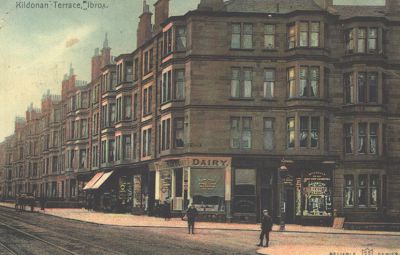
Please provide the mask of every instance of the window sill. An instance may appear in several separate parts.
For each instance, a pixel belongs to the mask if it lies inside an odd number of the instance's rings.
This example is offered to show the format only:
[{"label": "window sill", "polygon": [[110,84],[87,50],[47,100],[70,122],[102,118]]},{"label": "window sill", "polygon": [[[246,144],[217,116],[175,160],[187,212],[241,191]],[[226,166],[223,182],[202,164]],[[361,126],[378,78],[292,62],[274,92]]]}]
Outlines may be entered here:
[{"label": "window sill", "polygon": [[243,97],[239,98],[231,97],[228,99],[231,101],[253,101],[256,99],[252,97],[250,98],[241,98]]},{"label": "window sill", "polygon": [[290,97],[292,98],[287,98],[286,101],[326,101],[326,99],[318,97]]},{"label": "window sill", "polygon": [[344,56],[346,57],[357,56],[383,56],[384,54],[383,52],[379,53],[380,52],[363,52],[365,53],[359,52],[355,52],[349,53],[351,52],[346,52]]},{"label": "window sill", "polygon": [[247,51],[248,52],[255,51],[255,48],[230,48],[231,51]]},{"label": "window sill", "polygon": [[264,98],[262,99],[261,100],[261,101],[268,102],[275,102],[279,101],[275,98]]},{"label": "window sill", "polygon": [[315,49],[319,50],[323,50],[326,48],[319,46],[298,46],[291,48],[287,48],[286,51],[291,51],[300,49],[304,49],[308,50],[313,49],[313,50]]},{"label": "window sill", "polygon": [[261,51],[266,52],[278,52],[280,51],[276,48],[274,48],[268,49],[270,48],[265,48]]}]

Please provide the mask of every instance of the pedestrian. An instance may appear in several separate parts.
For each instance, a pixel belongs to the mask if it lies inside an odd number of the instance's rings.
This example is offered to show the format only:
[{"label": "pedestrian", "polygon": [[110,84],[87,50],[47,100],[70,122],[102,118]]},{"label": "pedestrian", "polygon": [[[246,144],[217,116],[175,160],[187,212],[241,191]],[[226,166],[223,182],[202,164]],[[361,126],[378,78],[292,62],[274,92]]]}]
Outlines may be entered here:
[{"label": "pedestrian", "polygon": [[272,229],[273,224],[272,219],[269,215],[268,212],[268,210],[263,210],[263,216],[261,222],[261,226],[260,241],[258,245],[256,246],[263,246],[263,240],[265,235],[266,242],[265,247],[268,247],[269,245],[269,235]]},{"label": "pedestrian", "polygon": [[163,207],[163,211],[164,217],[166,221],[171,219],[171,210],[170,205],[167,199],[164,203]]},{"label": "pedestrian", "polygon": [[46,199],[44,195],[41,195],[40,200],[40,204],[42,212],[43,211],[45,211],[46,203]]},{"label": "pedestrian", "polygon": [[191,204],[186,213],[188,225],[188,234],[192,233],[193,235],[194,233],[195,223],[198,212],[194,205],[192,204]]}]

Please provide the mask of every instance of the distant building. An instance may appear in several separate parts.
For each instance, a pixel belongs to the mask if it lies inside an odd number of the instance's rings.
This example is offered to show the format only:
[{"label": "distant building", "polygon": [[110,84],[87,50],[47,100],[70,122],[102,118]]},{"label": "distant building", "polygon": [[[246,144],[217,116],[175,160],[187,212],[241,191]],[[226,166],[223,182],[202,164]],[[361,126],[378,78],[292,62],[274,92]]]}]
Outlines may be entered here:
[{"label": "distant building", "polygon": [[[335,213],[351,220],[390,220],[400,216],[399,186],[400,182],[400,118],[400,51],[400,0],[387,0],[385,6],[349,6],[335,5],[329,0],[307,0],[293,1],[261,0],[243,1],[201,0],[198,8],[181,16],[169,17],[169,0],[160,0],[155,3],[155,23],[145,0],[137,31],[137,50],[112,58],[107,36],[100,51],[96,49],[92,61],[92,81],[87,84],[78,84],[72,71],[63,80],[61,98],[45,97],[40,111],[31,110],[34,116],[17,122],[14,136],[5,142],[6,158],[2,169],[13,173],[4,183],[1,190],[3,198],[13,196],[22,190],[43,192],[50,197],[81,202],[90,196],[97,208],[155,214],[159,204],[169,201],[173,212],[179,213],[192,203],[200,210],[201,216],[209,220],[252,222],[259,220],[263,209],[268,209],[276,219],[280,214],[279,201],[278,168],[287,169],[282,175],[286,221],[290,223],[317,224],[330,221]],[[45,142],[36,159],[21,153],[26,142],[41,143]],[[39,136],[20,136],[21,130],[31,130],[30,123],[41,123],[37,130]],[[38,169],[38,178],[33,178],[33,169]],[[59,137],[59,143],[54,144],[54,137]]]}]

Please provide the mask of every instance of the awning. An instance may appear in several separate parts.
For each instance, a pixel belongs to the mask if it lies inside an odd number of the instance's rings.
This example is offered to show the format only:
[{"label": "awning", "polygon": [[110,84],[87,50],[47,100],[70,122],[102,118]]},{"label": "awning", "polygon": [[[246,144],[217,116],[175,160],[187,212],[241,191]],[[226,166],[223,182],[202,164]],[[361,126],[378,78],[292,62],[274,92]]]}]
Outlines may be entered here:
[{"label": "awning", "polygon": [[100,172],[98,173],[87,183],[83,189],[83,190],[87,190],[92,189],[93,185],[104,175],[104,172]]},{"label": "awning", "polygon": [[108,178],[112,175],[113,171],[109,171],[111,172],[104,173],[100,178],[91,188],[92,189],[96,189],[100,188],[101,185],[105,183]]}]

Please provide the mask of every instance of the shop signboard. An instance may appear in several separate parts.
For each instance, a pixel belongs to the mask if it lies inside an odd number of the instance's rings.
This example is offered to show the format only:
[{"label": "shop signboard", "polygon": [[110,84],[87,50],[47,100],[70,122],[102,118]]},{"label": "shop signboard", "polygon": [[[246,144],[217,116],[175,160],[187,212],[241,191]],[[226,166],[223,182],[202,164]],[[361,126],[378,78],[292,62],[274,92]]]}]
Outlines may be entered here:
[{"label": "shop signboard", "polygon": [[331,195],[332,180],[330,176],[326,172],[322,171],[309,171],[305,173],[303,180],[303,197],[304,205],[303,216],[332,216],[332,193]]}]

